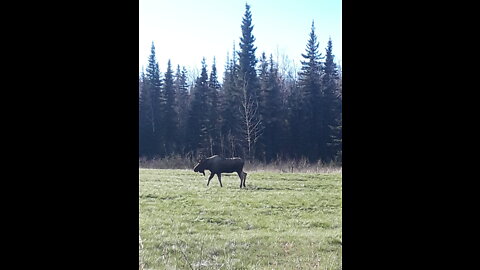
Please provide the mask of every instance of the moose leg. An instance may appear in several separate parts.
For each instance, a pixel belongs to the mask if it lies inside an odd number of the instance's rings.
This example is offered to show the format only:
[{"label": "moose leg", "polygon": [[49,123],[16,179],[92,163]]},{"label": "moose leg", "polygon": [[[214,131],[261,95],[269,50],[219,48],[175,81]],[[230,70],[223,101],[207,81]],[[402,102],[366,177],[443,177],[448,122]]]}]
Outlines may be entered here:
[{"label": "moose leg", "polygon": [[246,181],[247,173],[245,172],[243,172],[243,187],[246,187],[245,183]]},{"label": "moose leg", "polygon": [[239,171],[241,172],[237,171],[237,173],[240,179],[240,188],[242,188],[243,184],[243,172]]},{"label": "moose leg", "polygon": [[214,175],[215,174],[211,173],[208,180],[207,185],[208,186],[210,182],[211,178],[212,179]]},{"label": "moose leg", "polygon": [[217,175],[221,188],[222,186],[221,177],[221,173],[217,173]]}]

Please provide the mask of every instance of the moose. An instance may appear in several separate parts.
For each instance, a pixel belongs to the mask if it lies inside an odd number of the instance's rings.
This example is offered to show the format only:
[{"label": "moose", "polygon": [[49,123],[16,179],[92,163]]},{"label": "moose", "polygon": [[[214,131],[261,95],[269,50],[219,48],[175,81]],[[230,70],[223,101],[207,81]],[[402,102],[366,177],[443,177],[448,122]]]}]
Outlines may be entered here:
[{"label": "moose", "polygon": [[218,155],[215,155],[208,158],[202,158],[194,168],[194,172],[201,172],[205,177],[205,170],[210,170],[211,173],[208,180],[207,185],[208,186],[211,180],[216,173],[218,178],[221,188],[222,186],[221,177],[221,173],[231,173],[236,172],[240,178],[240,188],[245,187],[245,183],[247,175],[247,173],[243,171],[244,161],[243,159],[237,157],[231,158],[224,158]]}]

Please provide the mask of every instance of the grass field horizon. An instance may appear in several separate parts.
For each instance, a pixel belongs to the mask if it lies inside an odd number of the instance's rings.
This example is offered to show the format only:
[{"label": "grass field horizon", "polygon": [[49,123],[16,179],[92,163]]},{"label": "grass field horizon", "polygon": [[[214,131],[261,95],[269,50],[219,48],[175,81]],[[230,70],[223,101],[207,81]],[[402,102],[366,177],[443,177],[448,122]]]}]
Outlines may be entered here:
[{"label": "grass field horizon", "polygon": [[[280,172],[283,173],[324,173],[341,172],[342,168],[341,163],[333,161],[325,163],[320,160],[313,162],[310,161],[305,157],[297,159],[284,159],[278,158],[269,162],[254,160],[246,160],[244,169],[248,172],[253,171]],[[174,169],[191,170],[197,163],[200,158],[190,158],[182,157],[177,155],[168,157],[147,159],[145,158],[139,158],[139,169]]]},{"label": "grass field horizon", "polygon": [[341,172],[319,173],[284,173],[263,170],[247,171],[248,175],[245,189],[239,189],[240,180],[236,174],[222,174],[223,188],[219,186],[217,177],[213,178],[208,188],[205,183],[209,173],[205,176],[186,169],[139,169],[140,233],[143,248],[140,253],[144,269],[342,269],[342,181]]}]

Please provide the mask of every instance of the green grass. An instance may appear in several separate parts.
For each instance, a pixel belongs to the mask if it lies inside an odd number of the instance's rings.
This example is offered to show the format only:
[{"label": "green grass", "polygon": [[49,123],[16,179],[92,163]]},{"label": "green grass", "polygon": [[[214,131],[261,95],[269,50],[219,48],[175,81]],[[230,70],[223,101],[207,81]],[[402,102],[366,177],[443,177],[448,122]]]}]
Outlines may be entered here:
[{"label": "green grass", "polygon": [[205,185],[207,177],[189,170],[162,170],[140,169],[140,233],[144,247],[142,253],[145,269],[342,269],[342,185],[340,173],[319,174],[307,173],[297,173],[293,174],[249,171],[246,183],[247,189],[239,189],[240,180],[236,174],[222,174],[222,189],[216,176],[211,180],[209,188]]}]

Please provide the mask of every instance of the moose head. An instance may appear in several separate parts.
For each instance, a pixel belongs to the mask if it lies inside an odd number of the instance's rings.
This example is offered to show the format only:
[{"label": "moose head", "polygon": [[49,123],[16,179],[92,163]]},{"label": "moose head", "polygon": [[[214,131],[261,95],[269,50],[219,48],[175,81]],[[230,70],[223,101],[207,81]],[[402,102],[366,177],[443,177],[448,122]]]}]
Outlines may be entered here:
[{"label": "moose head", "polygon": [[198,162],[196,166],[194,168],[194,172],[199,172],[203,174],[205,177],[205,173],[204,171],[206,168],[206,158],[201,158]]}]

